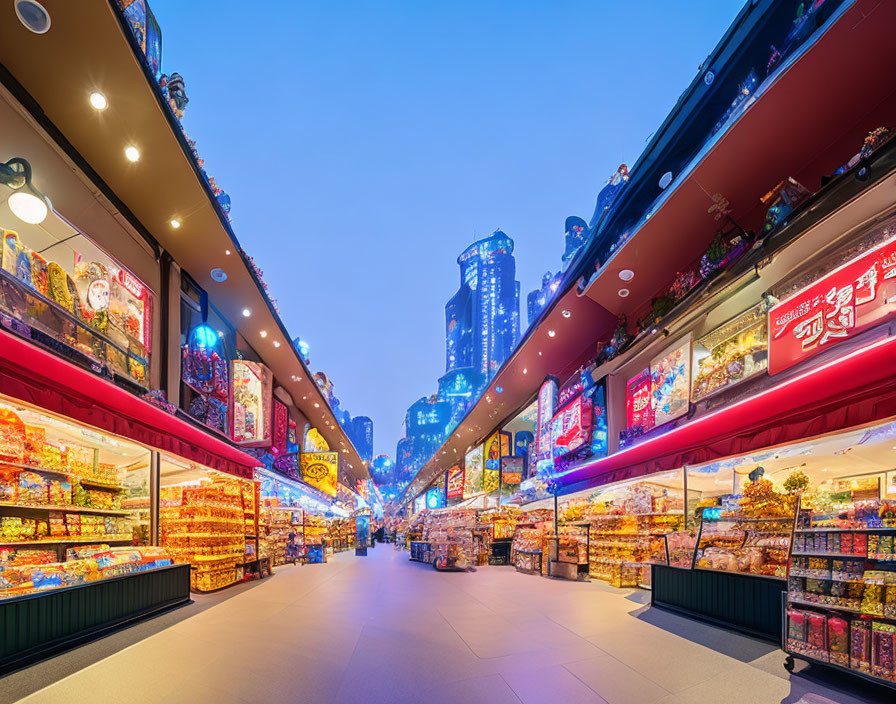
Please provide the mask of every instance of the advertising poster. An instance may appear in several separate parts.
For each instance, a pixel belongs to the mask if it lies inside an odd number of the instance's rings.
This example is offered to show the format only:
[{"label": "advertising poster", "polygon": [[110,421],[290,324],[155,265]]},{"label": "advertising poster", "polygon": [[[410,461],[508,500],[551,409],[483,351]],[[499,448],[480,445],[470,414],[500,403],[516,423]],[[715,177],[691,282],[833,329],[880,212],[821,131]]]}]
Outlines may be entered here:
[{"label": "advertising poster", "polygon": [[435,509],[444,507],[445,504],[442,483],[440,482],[438,486],[433,487],[426,492],[426,507],[430,509]]},{"label": "advertising poster", "polygon": [[425,503],[426,499],[425,495],[421,495],[414,499],[414,514],[418,513],[425,508]]},{"label": "advertising poster", "polygon": [[287,453],[289,419],[287,406],[277,398],[272,398],[273,416],[273,433],[271,449],[271,454],[275,456],[281,456]]},{"label": "advertising poster", "polygon": [[558,397],[558,387],[555,379],[547,379],[541,386],[538,397],[538,403],[536,433],[536,444],[537,450],[535,458],[536,462],[544,460],[550,460],[552,456],[551,449],[551,422],[554,415]]},{"label": "advertising poster", "polygon": [[231,370],[232,396],[231,401],[232,439],[238,444],[253,446],[269,446],[271,441],[272,377],[267,367],[259,363],[243,360],[233,360]]},{"label": "advertising poster", "polygon": [[606,385],[604,380],[600,380],[594,388],[592,394],[592,425],[591,454],[595,457],[603,457],[607,455],[608,451],[608,427],[606,403]]},{"label": "advertising poster", "polygon": [[463,498],[467,499],[483,490],[483,446],[479,445],[465,455],[465,472],[464,481]]},{"label": "advertising poster", "polygon": [[300,467],[303,480],[310,485],[330,496],[335,497],[337,493],[338,452],[312,452],[300,454]]},{"label": "advertising poster", "polygon": [[644,432],[654,427],[651,399],[651,376],[650,369],[646,369],[627,381],[626,408],[628,429],[640,428]]},{"label": "advertising poster", "polygon": [[896,240],[890,240],[831,272],[769,310],[769,375],[776,374],[822,351],[832,345],[854,336],[880,322],[896,312]]},{"label": "advertising poster", "polygon": [[512,486],[519,485],[522,481],[525,462],[525,457],[519,456],[505,457],[501,459],[501,481],[504,486]]},{"label": "advertising poster", "polygon": [[483,491],[490,492],[497,490],[499,485],[501,454],[501,444],[502,440],[500,432],[496,432],[485,441],[484,452]]},{"label": "advertising poster", "polygon": [[458,499],[463,497],[464,491],[464,468],[459,465],[454,465],[447,471],[447,499]]},{"label": "advertising poster", "polygon": [[591,401],[583,396],[579,396],[558,412],[552,421],[552,452],[555,459],[568,454],[578,449],[590,441],[591,423]]},{"label": "advertising poster", "polygon": [[651,407],[654,425],[659,426],[686,414],[689,408],[691,357],[691,337],[688,335],[655,358],[650,364],[651,380]]},{"label": "advertising poster", "polygon": [[370,519],[369,515],[363,514],[359,514],[355,516],[356,524],[356,549],[360,548],[361,549],[368,547],[370,543]]}]

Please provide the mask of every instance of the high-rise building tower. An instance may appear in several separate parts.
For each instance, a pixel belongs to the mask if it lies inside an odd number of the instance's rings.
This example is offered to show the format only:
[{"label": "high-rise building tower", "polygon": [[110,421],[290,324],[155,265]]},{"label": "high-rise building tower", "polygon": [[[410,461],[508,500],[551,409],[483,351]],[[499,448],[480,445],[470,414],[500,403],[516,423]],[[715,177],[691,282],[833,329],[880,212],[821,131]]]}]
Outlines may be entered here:
[{"label": "high-rise building tower", "polygon": [[519,283],[515,278],[515,264],[512,239],[498,229],[490,236],[473,243],[457,259],[460,270],[460,288],[446,305],[446,372],[471,367],[490,379],[513,349],[520,333],[519,302]]},{"label": "high-rise building tower", "polygon": [[373,422],[368,416],[356,416],[351,418],[345,429],[352,443],[357,450],[361,459],[370,464],[373,459]]}]

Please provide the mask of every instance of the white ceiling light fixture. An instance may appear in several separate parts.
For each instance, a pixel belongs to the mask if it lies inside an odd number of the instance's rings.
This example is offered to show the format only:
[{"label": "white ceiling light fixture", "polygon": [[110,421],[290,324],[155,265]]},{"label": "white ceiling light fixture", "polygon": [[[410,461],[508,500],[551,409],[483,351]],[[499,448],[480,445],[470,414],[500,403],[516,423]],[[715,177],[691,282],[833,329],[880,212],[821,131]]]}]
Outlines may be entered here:
[{"label": "white ceiling light fixture", "polygon": [[32,170],[29,162],[21,157],[15,157],[4,163],[0,163],[0,183],[14,190],[7,200],[7,204],[14,215],[28,224],[39,224],[45,220],[52,206],[48,198],[32,185]]},{"label": "white ceiling light fixture", "polygon": [[129,146],[125,148],[125,155],[128,160],[132,162],[137,162],[140,157],[140,153],[138,149],[134,146]]},{"label": "white ceiling light fixture", "polygon": [[225,251],[225,255],[230,256],[231,254],[231,250],[227,249]]},{"label": "white ceiling light fixture", "polygon": [[261,330],[260,333],[259,332],[261,338],[266,338],[268,333],[267,334],[266,330]]},{"label": "white ceiling light fixture", "polygon": [[630,293],[629,289],[625,288],[623,288],[618,291],[618,295],[623,298],[627,297]]},{"label": "white ceiling light fixture", "polygon": [[631,281],[634,277],[635,273],[629,269],[623,269],[618,273],[618,277],[623,281]]},{"label": "white ceiling light fixture", "polygon": [[174,218],[170,220],[170,224],[173,229],[179,229],[181,225],[181,223],[178,219]]},{"label": "white ceiling light fixture", "polygon": [[320,406],[319,402],[316,402],[312,405],[314,405],[314,408],[319,408]]},{"label": "white ceiling light fixture", "polygon": [[15,12],[20,22],[30,31],[36,34],[44,34],[50,29],[51,23],[51,19],[49,13],[40,3],[35,0],[16,0],[15,5]]},{"label": "white ceiling light fixture", "polygon": [[103,111],[108,107],[108,103],[106,98],[103,93],[97,92],[92,92],[89,97],[89,101],[91,105],[95,110],[99,111]]},{"label": "white ceiling light fixture", "polygon": [[273,345],[275,348],[279,348],[281,344],[280,342],[275,340],[273,343]]},{"label": "white ceiling light fixture", "polygon": [[571,317],[571,311],[568,309],[564,309],[562,312],[562,316],[567,319]]},{"label": "white ceiling light fixture", "polygon": [[556,333],[554,330],[549,330],[548,332],[548,336],[552,338],[555,337]]}]

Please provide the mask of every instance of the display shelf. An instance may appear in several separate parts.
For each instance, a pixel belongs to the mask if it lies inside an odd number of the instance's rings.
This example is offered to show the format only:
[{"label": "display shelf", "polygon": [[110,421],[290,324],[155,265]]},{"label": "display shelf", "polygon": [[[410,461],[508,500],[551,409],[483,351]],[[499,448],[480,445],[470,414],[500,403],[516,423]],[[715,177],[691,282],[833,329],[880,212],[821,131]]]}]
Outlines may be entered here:
[{"label": "display shelf", "polygon": [[[868,559],[876,559],[865,554],[845,553],[814,552],[800,551],[792,551],[790,555],[794,556],[843,558]],[[889,559],[896,560],[896,556],[893,556]]]},{"label": "display shelf", "polygon": [[[797,658],[811,664],[816,664],[831,668],[858,678],[865,681],[896,690],[896,683],[875,676],[871,674],[816,658],[811,656],[790,650],[784,648],[785,651],[790,661]],[[789,671],[793,669],[792,662],[788,662],[784,667]]]},{"label": "display shelf", "polygon": [[862,611],[861,608],[838,605],[825,604],[804,599],[791,598],[788,594],[787,603],[790,604],[813,607],[824,610],[828,610],[841,611],[854,614],[863,615],[884,620],[893,620],[886,617],[867,613]]},{"label": "display shelf", "polygon": [[797,570],[791,569],[789,575],[791,577],[798,577],[818,580],[823,581],[831,581],[850,584],[863,584],[863,580],[859,579],[847,579],[830,576],[821,576],[803,573]]},{"label": "display shelf", "polygon": [[4,541],[0,538],[0,546],[20,546],[43,545],[77,544],[100,543],[112,543],[131,542],[134,537],[96,537],[58,536],[51,539],[47,539],[43,538],[29,541]]},{"label": "display shelf", "polygon": [[134,510],[103,509],[71,505],[44,505],[22,504],[10,502],[0,502],[0,508],[8,508],[28,510],[40,510],[55,511],[71,513],[83,513],[118,516],[130,516]]},{"label": "display shelf", "polygon": [[876,527],[854,528],[821,527],[813,528],[798,528],[794,531],[797,533],[817,533],[821,532],[828,533],[840,533],[885,532],[896,532],[896,527]]},{"label": "display shelf", "polygon": [[4,462],[3,466],[25,471],[31,471],[67,479],[73,479],[82,485],[113,490],[124,490],[128,488],[122,485],[103,482],[89,478],[86,478],[72,472],[67,472],[59,470],[42,468],[42,467],[25,464]]}]

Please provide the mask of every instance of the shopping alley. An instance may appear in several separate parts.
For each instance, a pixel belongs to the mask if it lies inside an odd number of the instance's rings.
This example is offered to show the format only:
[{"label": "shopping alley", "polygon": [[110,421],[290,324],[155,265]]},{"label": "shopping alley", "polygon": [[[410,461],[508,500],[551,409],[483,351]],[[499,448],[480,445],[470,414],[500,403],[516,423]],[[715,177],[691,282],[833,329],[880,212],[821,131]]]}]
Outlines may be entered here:
[{"label": "shopping alley", "polygon": [[566,702],[570,704],[684,704],[723,700],[731,704],[866,704],[890,701],[879,691],[851,686],[848,694],[825,672],[789,675],[783,668],[784,653],[776,646],[645,607],[645,592],[614,589],[603,584],[553,580],[517,573],[510,567],[483,567],[472,573],[441,573],[414,561],[390,544],[378,544],[364,559],[343,553],[325,565],[279,567],[272,578],[234,588],[219,599],[197,595],[193,604],[149,623],[7,678],[0,698],[3,704],[12,703],[49,677],[62,679],[22,700],[30,704],[120,702],[124,692],[131,702],[217,702],[300,701],[304,704],[387,704],[395,702],[494,704]]}]

